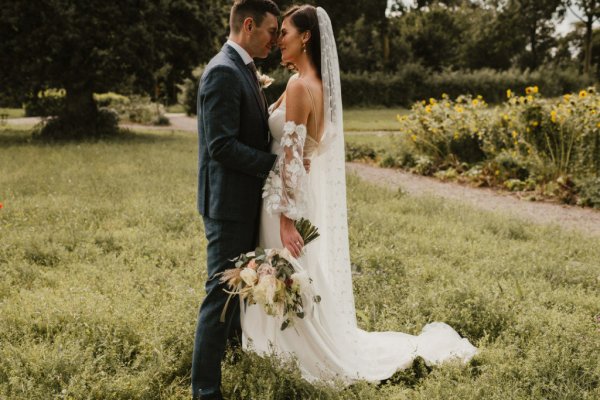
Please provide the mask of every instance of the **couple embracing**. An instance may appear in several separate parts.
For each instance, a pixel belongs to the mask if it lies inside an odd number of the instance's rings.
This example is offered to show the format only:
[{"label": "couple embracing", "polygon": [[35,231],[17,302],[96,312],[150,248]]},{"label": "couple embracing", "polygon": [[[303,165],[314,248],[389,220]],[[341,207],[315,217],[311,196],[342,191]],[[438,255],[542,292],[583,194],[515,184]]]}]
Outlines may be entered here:
[{"label": "couple embracing", "polygon": [[[201,79],[198,95],[199,164],[198,208],[203,218],[207,243],[207,270],[206,295],[200,308],[195,339],[192,370],[192,390],[194,399],[221,399],[221,363],[227,342],[261,354],[273,352],[295,358],[304,378],[308,380],[339,380],[349,383],[357,380],[380,381],[407,367],[420,355],[429,364],[437,364],[452,358],[468,361],[477,349],[445,323],[436,322],[426,325],[418,336],[397,332],[367,332],[357,327],[352,286],[347,221],[345,164],[340,77],[336,46],[329,16],[322,8],[309,5],[294,6],[284,13],[279,27],[280,10],[272,0],[236,0],[231,10],[229,40],[207,66]],[[228,306],[223,323],[221,317],[228,295],[219,277],[224,270],[232,267],[232,259],[257,247],[287,249],[308,273],[321,300],[312,316],[296,321],[294,329],[280,330],[281,321],[267,314],[260,306],[234,302]],[[297,71],[278,100],[269,106],[262,90],[253,59],[265,58],[275,45],[279,46],[283,62]],[[320,237],[306,249],[293,221],[305,217],[319,229]]]}]

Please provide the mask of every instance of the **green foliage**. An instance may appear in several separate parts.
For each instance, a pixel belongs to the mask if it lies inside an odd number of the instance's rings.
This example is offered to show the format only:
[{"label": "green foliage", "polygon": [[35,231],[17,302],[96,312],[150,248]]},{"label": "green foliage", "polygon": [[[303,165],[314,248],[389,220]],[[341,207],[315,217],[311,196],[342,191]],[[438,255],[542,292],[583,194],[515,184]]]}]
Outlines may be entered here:
[{"label": "green foliage", "polygon": [[433,98],[414,104],[412,113],[399,118],[401,132],[413,141],[415,152],[431,161],[434,171],[451,168],[466,173],[466,178],[490,185],[502,184],[511,190],[530,189],[538,184],[553,183],[550,191],[567,202],[576,202],[576,188],[569,176],[583,178],[600,175],[600,104],[599,97],[592,88],[555,99],[540,99],[539,87],[527,87],[525,96],[515,96],[511,90],[507,91],[508,100],[501,106],[490,109],[481,96],[474,99],[469,96],[459,96],[454,102],[446,95],[439,101]]}]

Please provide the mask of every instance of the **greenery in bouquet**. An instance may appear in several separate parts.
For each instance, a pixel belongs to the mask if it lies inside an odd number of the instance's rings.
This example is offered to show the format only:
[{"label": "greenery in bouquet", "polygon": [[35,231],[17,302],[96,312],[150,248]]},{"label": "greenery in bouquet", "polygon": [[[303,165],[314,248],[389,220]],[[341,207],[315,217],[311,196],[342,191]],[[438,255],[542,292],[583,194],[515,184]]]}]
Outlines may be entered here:
[{"label": "greenery in bouquet", "polygon": [[[320,303],[320,296],[312,292],[312,280],[298,262],[286,248],[280,249],[263,249],[258,247],[255,251],[243,254],[232,260],[235,264],[235,268],[225,270],[220,279],[222,283],[226,283],[230,290],[225,291],[230,294],[221,316],[223,322],[228,305],[234,295],[238,295],[250,305],[259,304],[268,315],[282,318],[281,331],[292,325],[296,318],[304,318],[308,304]],[[295,222],[296,227],[303,239],[305,246],[314,240],[319,236],[318,229],[305,219],[301,219]]]}]

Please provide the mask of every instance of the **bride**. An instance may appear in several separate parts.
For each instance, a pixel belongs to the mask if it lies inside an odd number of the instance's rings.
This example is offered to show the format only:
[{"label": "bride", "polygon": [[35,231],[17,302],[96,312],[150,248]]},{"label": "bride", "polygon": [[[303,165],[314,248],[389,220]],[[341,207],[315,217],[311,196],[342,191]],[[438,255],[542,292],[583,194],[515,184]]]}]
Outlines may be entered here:
[{"label": "bride", "polygon": [[[476,353],[476,348],[445,323],[437,322],[426,325],[419,336],[396,332],[367,332],[357,327],[352,287],[347,221],[344,144],[339,69],[336,46],[329,17],[322,8],[304,5],[293,7],[284,14],[279,41],[283,63],[294,66],[298,73],[291,78],[283,95],[270,109],[269,125],[273,138],[271,152],[278,155],[278,160],[265,185],[263,209],[261,213],[259,245],[264,248],[286,248],[299,260],[299,264],[312,277],[314,292],[321,296],[321,302],[315,305],[311,314],[294,322],[294,327],[281,331],[281,321],[267,315],[259,305],[242,305],[241,318],[243,333],[243,347],[263,354],[272,352],[296,358],[303,377],[310,381],[335,379],[350,383],[356,380],[379,381],[389,378],[399,369],[407,368],[418,355],[429,364],[438,364],[446,360],[456,358],[466,362]],[[319,229],[320,237],[304,249],[301,237],[294,227],[293,220],[306,217]],[[303,157],[311,160],[309,174],[303,167]]]}]

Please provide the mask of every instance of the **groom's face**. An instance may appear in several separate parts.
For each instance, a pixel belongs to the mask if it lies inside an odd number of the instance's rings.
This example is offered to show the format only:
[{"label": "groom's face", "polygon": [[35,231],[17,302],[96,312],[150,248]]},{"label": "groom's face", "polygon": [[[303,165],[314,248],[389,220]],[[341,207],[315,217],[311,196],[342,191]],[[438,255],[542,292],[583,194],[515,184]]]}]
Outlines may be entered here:
[{"label": "groom's face", "polygon": [[271,50],[276,44],[278,29],[278,22],[276,16],[270,13],[266,13],[265,17],[260,25],[254,25],[253,29],[250,32],[250,34],[248,46],[250,55],[254,58],[266,58],[269,54]]}]

